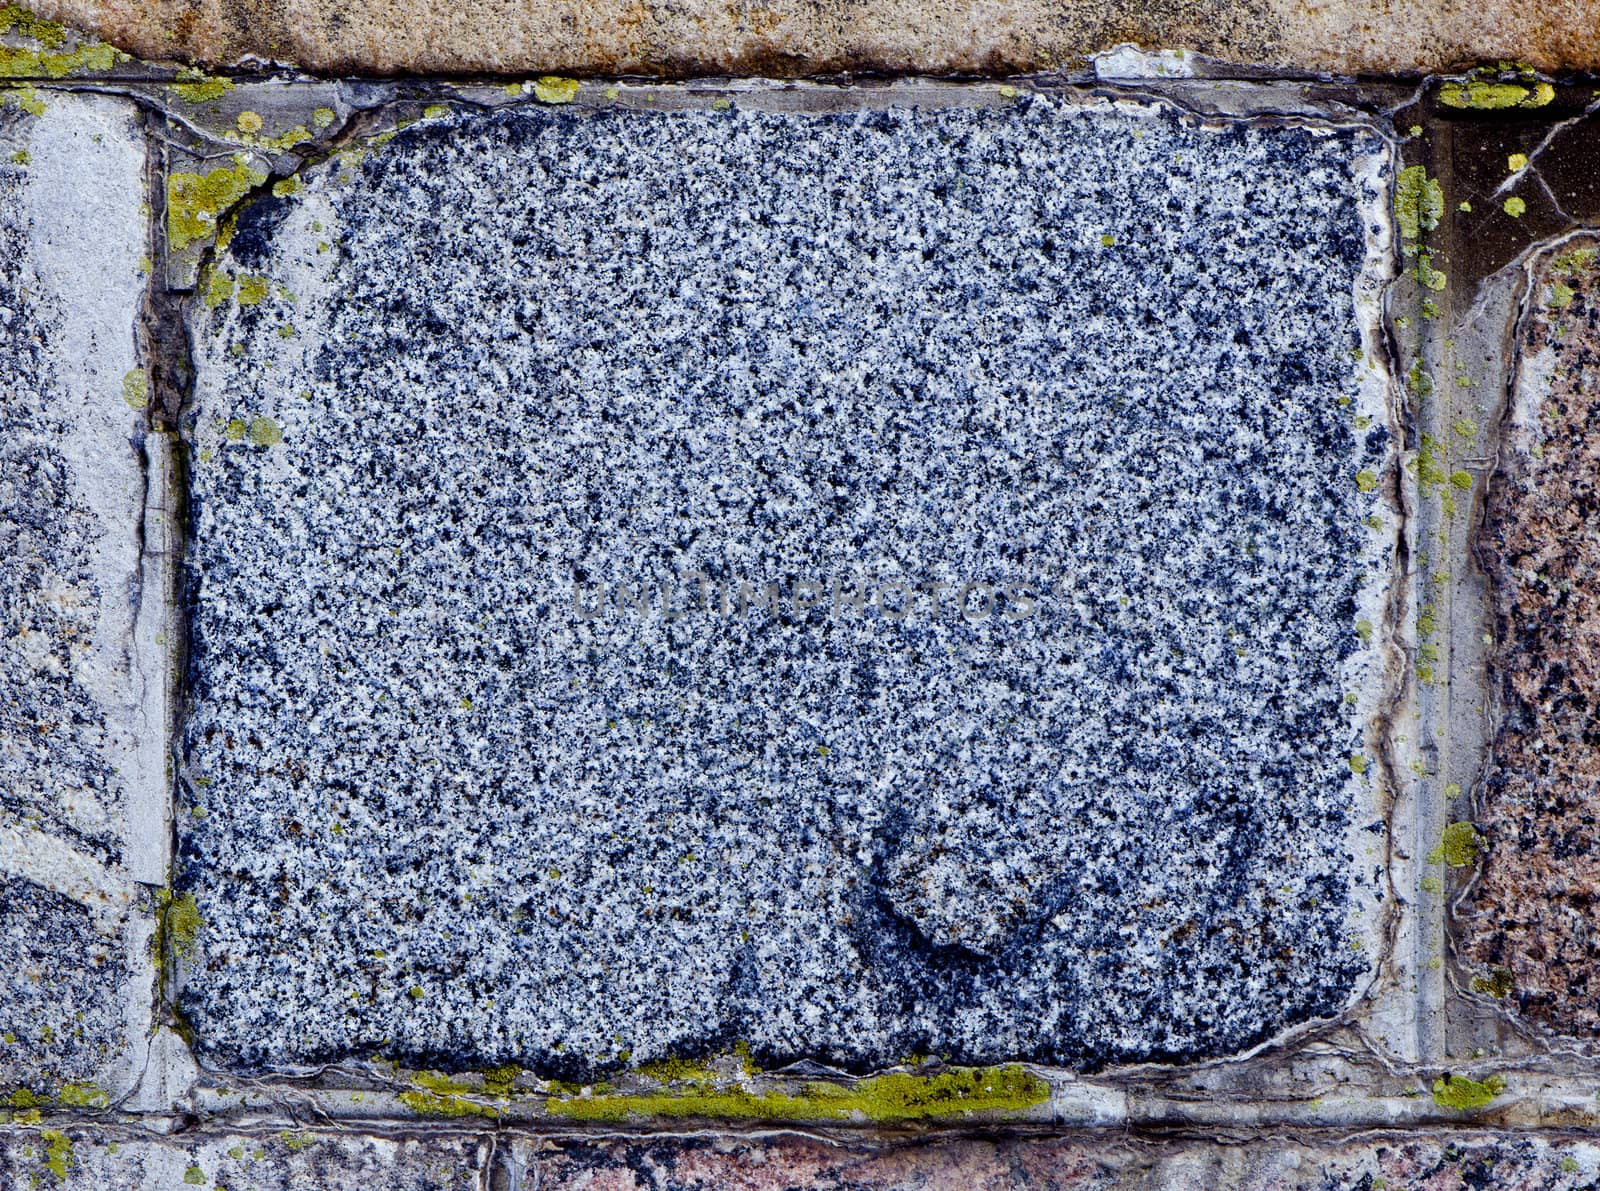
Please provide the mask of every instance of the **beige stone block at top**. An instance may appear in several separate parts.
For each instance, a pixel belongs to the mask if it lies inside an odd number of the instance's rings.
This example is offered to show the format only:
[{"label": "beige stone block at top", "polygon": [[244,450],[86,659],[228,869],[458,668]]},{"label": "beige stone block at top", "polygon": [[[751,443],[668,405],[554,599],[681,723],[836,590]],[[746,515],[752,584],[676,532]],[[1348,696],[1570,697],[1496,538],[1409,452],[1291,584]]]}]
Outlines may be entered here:
[{"label": "beige stone block at top", "polygon": [[1153,48],[1184,48],[1229,61],[1342,73],[1436,71],[1473,63],[1512,60],[1549,70],[1600,67],[1600,0],[1565,0],[1535,4],[1520,0],[1142,0],[1113,4],[1068,0],[237,0],[39,0],[38,14],[86,29],[141,57],[226,65],[251,56],[289,62],[317,71],[358,73],[633,74],[668,76],[747,72],[783,76],[849,71],[1007,74],[1054,68],[1127,41]]}]

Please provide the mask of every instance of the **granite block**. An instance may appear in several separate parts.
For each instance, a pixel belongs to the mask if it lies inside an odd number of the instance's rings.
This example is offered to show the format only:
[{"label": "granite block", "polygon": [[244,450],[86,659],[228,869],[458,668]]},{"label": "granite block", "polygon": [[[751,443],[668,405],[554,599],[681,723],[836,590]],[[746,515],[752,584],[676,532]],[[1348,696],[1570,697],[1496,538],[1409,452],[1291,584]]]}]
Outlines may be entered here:
[{"label": "granite block", "polygon": [[1059,3],[1046,0],[765,0],[757,6],[700,0],[455,0],[421,3],[380,0],[140,0],[35,0],[39,13],[82,26],[145,58],[223,64],[267,58],[326,73],[490,73],[514,76],[553,72],[683,78],[718,74],[821,75],[841,72],[997,75],[1055,70],[1127,44],[1196,52],[1234,63],[1348,74],[1447,71],[1476,64],[1525,63],[1542,70],[1592,69],[1598,65],[1594,0],[1543,6],[1494,0],[1476,4],[1385,4],[1370,0],[1325,0],[1313,5],[1291,0],[1120,0],[1112,4]]},{"label": "granite block", "polygon": [[1385,147],[1363,128],[1200,125],[1170,109],[1039,97],[1002,105],[785,115],[728,104],[674,114],[569,108],[441,115],[317,165],[243,211],[196,304],[188,604],[192,628],[178,878],[204,922],[180,995],[204,1055],[254,1070],[370,1053],[449,1066],[515,1062],[570,1075],[745,1043],[767,1064],[808,1056],[860,1070],[922,1051],[973,1063],[1025,1058],[1084,1065],[1231,1053],[1344,1007],[1364,979],[1381,903],[1381,825],[1362,748],[1381,679],[1370,619],[1387,584],[1393,524],[1377,481],[1393,464],[1382,378],[1366,364],[1388,243]]},{"label": "granite block", "polygon": [[926,1139],[887,1144],[833,1144],[810,1138],[644,1138],[526,1143],[513,1151],[524,1186],[549,1191],[795,1191],[869,1191],[876,1188],[917,1188],[926,1191],[1109,1191],[1136,1188],[1145,1191],[1379,1191],[1383,1188],[1493,1187],[1507,1191],[1563,1191],[1592,1186],[1600,1168],[1600,1151],[1589,1141],[1487,1133],[1446,1134],[1431,1137],[1385,1136],[1352,1141],[1220,1144],[1202,1141],[1158,1143],[1089,1133],[1066,1138],[980,1138]]},{"label": "granite block", "polygon": [[1473,827],[1462,836],[1464,869],[1484,850],[1480,877],[1462,910],[1463,955],[1472,968],[1472,988],[1563,1034],[1600,1035],[1600,934],[1595,930],[1594,905],[1600,894],[1600,846],[1595,833],[1595,782],[1600,770],[1600,639],[1600,547],[1593,529],[1600,511],[1596,465],[1600,452],[1596,319],[1600,301],[1597,243],[1584,236],[1547,251],[1531,277],[1528,314],[1521,332],[1515,390],[1500,448],[1500,470],[1490,493],[1478,552],[1492,583],[1495,637],[1492,654],[1496,728]]},{"label": "granite block", "polygon": [[128,964],[126,945],[142,929],[131,919],[140,849],[135,821],[147,793],[166,800],[159,783],[163,735],[156,733],[154,762],[140,709],[146,684],[135,642],[140,601],[144,490],[142,381],[134,344],[142,297],[144,147],[136,107],[120,100],[26,90],[0,111],[0,350],[0,664],[0,1085],[57,1088],[63,1081],[101,1079],[116,1083],[128,1076],[126,1038],[139,964]]},{"label": "granite block", "polygon": [[232,1191],[358,1191],[379,1186],[388,1191],[475,1191],[487,1185],[478,1178],[487,1141],[479,1137],[395,1138],[352,1131],[342,1134],[297,1129],[166,1137],[130,1130],[61,1123],[42,1123],[33,1129],[15,1129],[0,1137],[0,1186],[24,1188],[81,1188],[90,1191],[185,1191],[193,1187]]}]

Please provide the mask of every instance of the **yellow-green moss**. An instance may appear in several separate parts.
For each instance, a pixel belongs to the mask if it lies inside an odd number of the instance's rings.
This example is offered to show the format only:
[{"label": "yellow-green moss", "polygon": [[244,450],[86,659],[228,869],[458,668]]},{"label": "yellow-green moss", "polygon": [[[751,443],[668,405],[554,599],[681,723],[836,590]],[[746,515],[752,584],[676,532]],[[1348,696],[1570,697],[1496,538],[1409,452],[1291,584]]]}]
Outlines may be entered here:
[{"label": "yellow-green moss", "polygon": [[69,52],[56,53],[35,49],[0,46],[0,77],[15,78],[45,77],[57,80],[75,74],[108,72],[120,62],[128,60],[128,56],[106,44],[93,44],[79,47]]},{"label": "yellow-green moss", "polygon": [[208,308],[215,309],[227,302],[234,295],[235,283],[233,276],[214,270],[207,279],[204,301]]},{"label": "yellow-green moss", "polygon": [[848,1087],[821,1082],[806,1085],[799,1093],[770,1092],[754,1093],[738,1088],[718,1088],[705,1081],[688,1090],[673,1089],[641,1094],[599,1094],[588,1097],[553,1098],[545,1105],[551,1114],[579,1120],[614,1121],[631,1117],[692,1117],[787,1120],[847,1120],[896,1121],[950,1117],[980,1111],[1020,1111],[1048,1100],[1049,1088],[1046,1082],[1014,1064],[990,1068],[958,1068],[933,1076],[898,1073],[869,1078]]},{"label": "yellow-green moss", "polygon": [[61,46],[65,40],[65,30],[60,24],[36,17],[32,12],[17,5],[11,4],[0,8],[0,34],[11,33],[32,40],[42,46],[53,49]]},{"label": "yellow-green moss", "polygon": [[472,1116],[494,1119],[501,1115],[497,1108],[467,1098],[477,1090],[462,1082],[424,1072],[413,1075],[413,1080],[421,1088],[398,1094],[399,1101],[420,1115],[455,1118]]},{"label": "yellow-green moss", "polygon": [[61,1131],[50,1129],[41,1131],[41,1137],[46,1143],[45,1155],[47,1168],[59,1180],[65,1180],[72,1158],[72,1142]]},{"label": "yellow-green moss", "polygon": [[1451,867],[1467,867],[1478,859],[1482,840],[1475,827],[1469,822],[1459,821],[1448,825],[1444,831],[1439,845],[1428,856],[1428,862],[1432,864],[1443,863]]},{"label": "yellow-green moss", "polygon": [[204,174],[182,172],[171,175],[167,183],[167,225],[169,245],[173,251],[180,251],[192,243],[212,235],[216,231],[219,216],[246,195],[250,190],[266,181],[267,175],[250,167],[244,155],[235,155],[233,166],[219,168]]},{"label": "yellow-green moss", "polygon": [[1474,993],[1491,996],[1497,999],[1504,999],[1514,991],[1513,973],[1505,967],[1493,967],[1487,975],[1474,976],[1469,984]]},{"label": "yellow-green moss", "polygon": [[148,378],[142,369],[135,368],[125,374],[122,384],[122,398],[132,410],[143,410],[148,406],[149,386]]},{"label": "yellow-green moss", "polygon": [[178,73],[178,81],[170,87],[171,91],[187,103],[196,105],[217,100],[229,92],[235,86],[230,79],[207,76],[204,72],[191,68],[183,68]]},{"label": "yellow-green moss", "polygon": [[267,298],[270,291],[270,279],[263,275],[247,274],[238,278],[238,303],[246,307],[255,306]]},{"label": "yellow-green moss", "polygon": [[1397,184],[1395,204],[1396,217],[1403,239],[1416,241],[1422,232],[1434,230],[1442,216],[1444,199],[1439,181],[1427,177],[1425,166],[1413,165],[1401,170]]},{"label": "yellow-green moss", "polygon": [[551,104],[563,104],[572,102],[577,96],[580,85],[576,79],[553,76],[545,76],[536,80],[533,86],[535,97],[541,102]]},{"label": "yellow-green moss", "polygon": [[163,889],[159,895],[160,907],[159,934],[170,953],[177,956],[185,956],[193,952],[202,920],[193,894],[183,894],[175,897]]},{"label": "yellow-green moss", "polygon": [[1513,83],[1472,80],[1464,83],[1448,83],[1440,91],[1440,101],[1446,106],[1459,109],[1486,110],[1501,110],[1511,108],[1537,108],[1545,106],[1554,99],[1554,89],[1549,83],[1539,82],[1531,87]]},{"label": "yellow-green moss", "polygon": [[38,96],[34,87],[28,84],[23,84],[6,89],[5,93],[0,95],[0,103],[14,103],[23,111],[32,116],[42,116],[45,110],[45,104]]},{"label": "yellow-green moss", "polygon": [[1432,1088],[1433,1099],[1441,1107],[1458,1111],[1469,1111],[1485,1107],[1505,1089],[1505,1079],[1493,1074],[1481,1082],[1465,1077],[1451,1074],[1435,1081]]},{"label": "yellow-green moss", "polygon": [[98,1109],[109,1106],[109,1097],[103,1089],[91,1082],[65,1084],[61,1089],[58,1098],[62,1104],[69,1107]]},{"label": "yellow-green moss", "polygon": [[281,444],[283,440],[281,428],[271,417],[259,416],[249,422],[248,435],[249,441],[255,446],[269,447]]}]

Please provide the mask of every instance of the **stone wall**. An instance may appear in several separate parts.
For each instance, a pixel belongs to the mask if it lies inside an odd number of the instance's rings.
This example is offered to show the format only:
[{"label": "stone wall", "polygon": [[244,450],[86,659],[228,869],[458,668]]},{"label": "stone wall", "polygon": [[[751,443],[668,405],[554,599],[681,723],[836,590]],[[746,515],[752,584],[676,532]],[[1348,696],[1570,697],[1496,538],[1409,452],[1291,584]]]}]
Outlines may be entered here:
[{"label": "stone wall", "polygon": [[1595,190],[1589,82],[1536,69],[1589,66],[1592,40],[1487,9],[1406,23],[1343,11],[589,10],[469,6],[416,13],[73,4],[0,16],[0,700],[0,1184],[100,1187],[1590,1186],[1596,1178],[1595,924]]}]

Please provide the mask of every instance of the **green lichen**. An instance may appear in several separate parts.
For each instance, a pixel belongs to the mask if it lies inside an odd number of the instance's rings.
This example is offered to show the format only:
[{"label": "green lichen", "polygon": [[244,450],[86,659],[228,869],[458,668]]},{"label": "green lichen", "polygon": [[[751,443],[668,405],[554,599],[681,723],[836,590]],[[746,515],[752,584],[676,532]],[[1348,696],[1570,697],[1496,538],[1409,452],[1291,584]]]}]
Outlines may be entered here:
[{"label": "green lichen", "polygon": [[1431,255],[1425,252],[1419,254],[1415,270],[1415,275],[1418,282],[1427,289],[1434,292],[1442,291],[1447,283],[1447,275],[1433,266]]},{"label": "green lichen", "polygon": [[166,949],[174,956],[187,956],[194,951],[201,925],[201,918],[194,894],[171,895],[170,891],[162,890],[158,895],[160,913],[158,935]]},{"label": "green lichen", "polygon": [[1554,257],[1551,262],[1554,269],[1564,273],[1579,273],[1588,271],[1593,267],[1600,250],[1591,247],[1576,249]]},{"label": "green lichen", "polygon": [[1478,994],[1491,996],[1497,999],[1504,999],[1514,991],[1513,974],[1508,968],[1496,966],[1490,969],[1487,975],[1474,976],[1470,983],[1471,991]]},{"label": "green lichen", "polygon": [[1527,210],[1526,202],[1521,197],[1513,195],[1505,200],[1503,204],[1503,209],[1507,215],[1513,218],[1520,218]]},{"label": "green lichen", "polygon": [[36,17],[31,11],[13,4],[0,8],[0,34],[12,33],[50,49],[58,48],[64,43],[66,35],[64,28],[59,24]]},{"label": "green lichen", "polygon": [[281,444],[283,440],[281,428],[271,417],[259,416],[249,422],[248,435],[249,440],[254,446],[269,447]]},{"label": "green lichen", "polygon": [[1420,882],[1420,887],[1423,891],[1437,895],[1443,893],[1443,884],[1438,876],[1431,874],[1422,878]]},{"label": "green lichen", "polygon": [[178,72],[178,81],[169,88],[174,94],[187,103],[194,105],[215,101],[230,92],[234,85],[230,79],[207,76],[205,72],[185,67]]},{"label": "green lichen", "polygon": [[257,305],[267,298],[270,292],[270,279],[264,275],[248,274],[238,278],[238,301],[241,306],[249,307]]},{"label": "green lichen", "polygon": [[499,1118],[500,1112],[493,1106],[468,1098],[476,1089],[464,1083],[439,1075],[420,1073],[412,1077],[419,1089],[400,1093],[397,1099],[420,1115],[452,1118],[469,1117]]},{"label": "green lichen", "polygon": [[29,151],[25,149],[20,149],[15,151],[11,154],[9,159],[12,164],[23,166],[31,165],[31,155]]},{"label": "green lichen", "polygon": [[1481,838],[1476,829],[1470,822],[1459,821],[1450,824],[1445,828],[1439,845],[1429,853],[1427,859],[1430,864],[1444,863],[1450,867],[1464,867],[1472,865],[1477,860],[1481,847]]},{"label": "green lichen", "polygon": [[1540,108],[1550,103],[1555,98],[1552,84],[1539,82],[1530,87],[1514,83],[1475,80],[1445,84],[1440,93],[1440,101],[1446,106],[1458,109],[1485,110],[1501,110],[1513,108]]},{"label": "green lichen", "polygon": [[59,1130],[47,1129],[41,1132],[41,1139],[47,1144],[45,1153],[47,1169],[59,1180],[65,1180],[72,1160],[72,1142]]},{"label": "green lichen", "polygon": [[149,383],[148,378],[142,369],[135,368],[125,374],[122,384],[122,398],[132,410],[142,410],[147,407],[149,396]]},{"label": "green lichen", "polygon": [[235,281],[231,275],[214,270],[208,278],[204,295],[204,302],[208,308],[215,309],[227,302],[234,295]]},{"label": "green lichen", "polygon": [[1441,186],[1437,180],[1428,178],[1424,166],[1415,165],[1402,168],[1398,179],[1395,202],[1396,216],[1403,239],[1415,241],[1423,232],[1435,229],[1443,212],[1444,199]]},{"label": "green lichen", "polygon": [[169,176],[167,184],[167,227],[169,246],[175,252],[216,233],[220,215],[267,179],[267,175],[250,167],[243,154],[234,156],[232,167],[220,167],[205,174],[182,172]]},{"label": "green lichen", "polygon": [[273,183],[272,192],[276,197],[287,197],[299,192],[302,188],[302,184],[297,177],[289,177]]},{"label": "green lichen", "polygon": [[1372,640],[1374,632],[1374,627],[1370,620],[1362,619],[1357,622],[1355,626],[1355,631],[1359,639],[1365,644],[1370,644]]},{"label": "green lichen", "polygon": [[1575,295],[1575,290],[1563,283],[1558,281],[1552,284],[1549,302],[1551,307],[1561,309],[1570,305]]},{"label": "green lichen", "polygon": [[1378,478],[1376,473],[1369,469],[1363,469],[1356,474],[1356,483],[1358,490],[1368,493],[1375,491],[1378,484]]},{"label": "green lichen", "polygon": [[1505,1079],[1494,1074],[1480,1082],[1466,1077],[1451,1074],[1435,1081],[1432,1088],[1433,1099],[1440,1107],[1457,1111],[1469,1111],[1487,1107],[1505,1088]]},{"label": "green lichen", "polygon": [[10,1107],[16,1109],[29,1109],[47,1106],[50,1102],[48,1098],[25,1088],[21,1088],[9,1094],[4,1102]]},{"label": "green lichen", "polygon": [[184,1171],[183,1180],[185,1184],[198,1186],[206,1184],[207,1179],[202,1169],[195,1165],[191,1165]]},{"label": "green lichen", "polygon": [[1017,1112],[1046,1101],[1050,1086],[1017,1064],[988,1068],[958,1068],[931,1076],[898,1072],[866,1079],[848,1087],[821,1082],[807,1084],[797,1093],[748,1091],[741,1088],[719,1088],[704,1080],[689,1090],[673,1089],[641,1094],[616,1093],[554,1098],[545,1103],[550,1114],[586,1121],[618,1121],[633,1117],[689,1117],[784,1120],[839,1120],[900,1121],[960,1116],[980,1111]]},{"label": "green lichen", "polygon": [[102,1088],[91,1082],[65,1084],[61,1089],[58,1098],[62,1104],[69,1107],[98,1109],[107,1107],[109,1103],[109,1096]]},{"label": "green lichen", "polygon": [[38,96],[34,87],[27,83],[7,89],[0,97],[0,103],[14,103],[24,112],[35,117],[44,115],[45,105]]},{"label": "green lichen", "polygon": [[1364,754],[1352,754],[1349,759],[1349,766],[1351,771],[1358,776],[1363,775],[1368,771],[1369,765],[1369,760]]},{"label": "green lichen", "polygon": [[1471,489],[1473,482],[1472,476],[1467,471],[1457,469],[1450,474],[1450,484],[1456,489],[1465,491]]},{"label": "green lichen", "polygon": [[108,72],[120,62],[127,61],[130,57],[105,44],[91,44],[67,52],[55,53],[37,49],[0,46],[0,78],[31,78],[44,77],[58,80],[75,74]]},{"label": "green lichen", "polygon": [[536,99],[546,104],[563,104],[572,102],[577,96],[580,84],[576,79],[553,76],[544,76],[535,81],[533,88]]},{"label": "green lichen", "polygon": [[312,123],[319,131],[327,128],[332,125],[336,118],[336,112],[330,107],[319,107],[313,112]]}]

